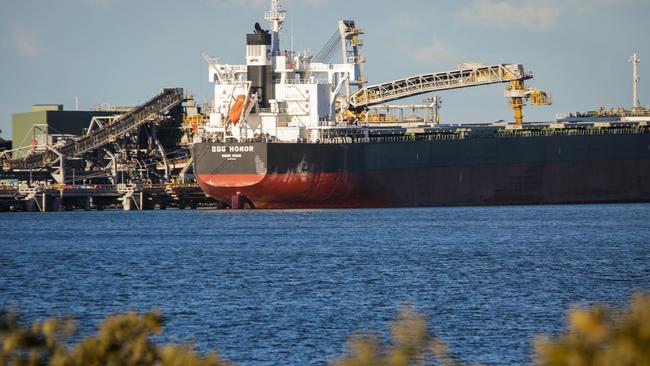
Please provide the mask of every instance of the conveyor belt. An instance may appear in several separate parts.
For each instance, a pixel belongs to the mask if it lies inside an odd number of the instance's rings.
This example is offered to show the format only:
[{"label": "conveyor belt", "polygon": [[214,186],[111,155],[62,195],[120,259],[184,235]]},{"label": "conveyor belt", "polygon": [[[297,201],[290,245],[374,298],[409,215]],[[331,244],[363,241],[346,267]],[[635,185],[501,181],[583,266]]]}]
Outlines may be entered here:
[{"label": "conveyor belt", "polygon": [[351,109],[361,109],[373,105],[380,104],[425,93],[451,89],[506,82],[517,80],[523,80],[532,78],[532,73],[525,73],[522,64],[497,64],[495,65],[473,65],[450,71],[417,75],[406,78],[375,85],[368,86],[360,89],[351,95],[349,101]]},{"label": "conveyor belt", "polygon": [[[150,100],[116,119],[112,124],[101,127],[75,141],[71,141],[62,146],[57,148],[57,151],[66,157],[75,157],[87,152],[98,148],[112,142],[116,139],[165,113],[183,102],[183,88],[170,88],[163,91]],[[33,169],[49,165],[58,159],[58,155],[54,151],[48,150],[41,152],[29,155],[24,158],[11,161],[11,165],[13,169]]]}]

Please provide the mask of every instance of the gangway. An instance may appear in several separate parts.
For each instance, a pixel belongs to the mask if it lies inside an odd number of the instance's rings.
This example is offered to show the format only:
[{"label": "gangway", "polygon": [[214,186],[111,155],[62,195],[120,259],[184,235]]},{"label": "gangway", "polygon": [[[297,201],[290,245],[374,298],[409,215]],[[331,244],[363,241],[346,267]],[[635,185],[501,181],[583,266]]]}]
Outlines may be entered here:
[{"label": "gangway", "polygon": [[184,98],[182,88],[167,88],[148,101],[129,112],[116,118],[113,123],[98,128],[76,140],[68,142],[62,146],[31,154],[21,159],[10,160],[10,166],[14,169],[34,169],[52,165],[61,159],[78,157],[87,152],[97,149],[134,130],[145,123],[155,120],[183,102]]}]

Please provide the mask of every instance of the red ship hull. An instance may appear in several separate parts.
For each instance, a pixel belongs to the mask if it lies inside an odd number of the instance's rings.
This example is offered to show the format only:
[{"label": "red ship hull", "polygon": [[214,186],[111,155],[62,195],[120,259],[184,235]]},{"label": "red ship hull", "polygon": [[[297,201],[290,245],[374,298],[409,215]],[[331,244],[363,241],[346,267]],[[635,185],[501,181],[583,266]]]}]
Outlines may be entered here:
[{"label": "red ship hull", "polygon": [[230,203],[233,197],[240,193],[252,201],[256,208],[277,209],[300,208],[330,208],[353,207],[372,207],[383,206],[378,202],[372,202],[362,196],[353,192],[358,185],[358,178],[354,174],[338,173],[324,173],[316,174],[306,173],[296,174],[289,173],[285,174],[268,174],[256,183],[248,185],[243,184],[235,186],[227,183],[234,179],[241,178],[243,182],[251,178],[236,175],[202,174],[195,175],[199,184],[206,194],[222,202]]},{"label": "red ship hull", "polygon": [[196,179],[206,194],[228,204],[240,192],[257,208],[274,209],[314,208],[345,208],[454,205],[587,203],[612,202],[650,202],[650,133],[626,135],[573,136],[445,141],[419,141],[386,143],[316,144],[248,144],[251,151],[230,153],[229,148],[243,144],[197,144],[194,149]]}]

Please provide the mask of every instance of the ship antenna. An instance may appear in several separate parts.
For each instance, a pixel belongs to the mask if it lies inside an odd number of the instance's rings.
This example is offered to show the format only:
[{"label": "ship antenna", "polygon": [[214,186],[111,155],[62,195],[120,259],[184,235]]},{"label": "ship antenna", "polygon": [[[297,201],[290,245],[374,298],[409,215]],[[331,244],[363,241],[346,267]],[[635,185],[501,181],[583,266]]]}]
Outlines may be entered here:
[{"label": "ship antenna", "polygon": [[635,51],[629,60],[629,61],[632,65],[633,79],[633,91],[632,89],[633,95],[632,94],[633,100],[633,109],[634,109],[638,108],[640,104],[638,99],[637,92],[638,83],[640,79],[637,72],[637,65],[640,61],[636,52]]},{"label": "ship antenna", "polygon": [[286,11],[281,10],[281,7],[278,0],[272,0],[271,9],[265,13],[265,19],[272,23],[272,54],[274,55],[278,54],[279,50],[279,34],[283,29],[283,23],[286,16]]}]

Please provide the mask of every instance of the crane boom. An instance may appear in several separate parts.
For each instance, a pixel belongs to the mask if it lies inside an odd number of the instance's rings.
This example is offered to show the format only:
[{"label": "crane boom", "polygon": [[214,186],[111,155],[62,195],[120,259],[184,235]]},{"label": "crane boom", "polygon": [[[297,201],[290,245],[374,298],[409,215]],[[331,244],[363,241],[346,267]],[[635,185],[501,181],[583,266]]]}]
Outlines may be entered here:
[{"label": "crane boom", "polygon": [[523,64],[496,64],[492,65],[466,64],[461,66],[456,70],[442,72],[423,74],[361,88],[352,94],[349,99],[350,109],[359,110],[374,105],[381,104],[426,93],[444,90],[459,88],[530,79],[533,77],[532,73],[524,71]]}]

